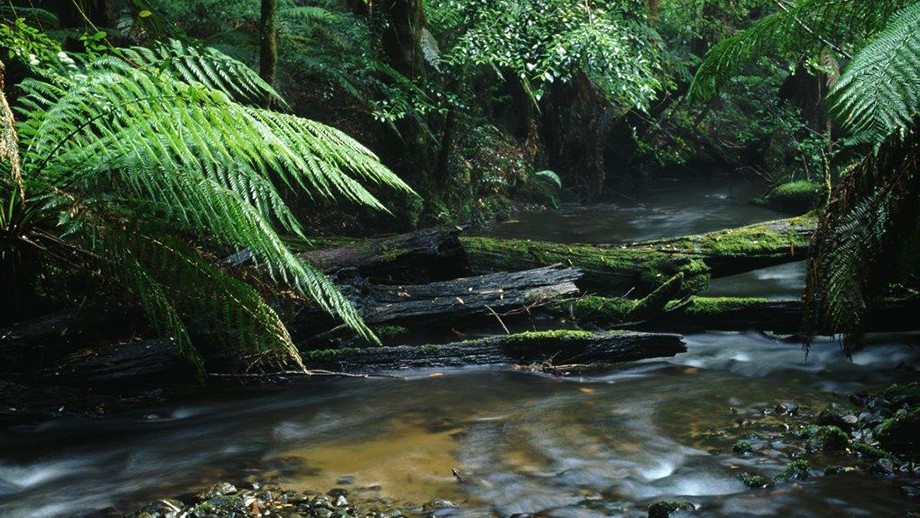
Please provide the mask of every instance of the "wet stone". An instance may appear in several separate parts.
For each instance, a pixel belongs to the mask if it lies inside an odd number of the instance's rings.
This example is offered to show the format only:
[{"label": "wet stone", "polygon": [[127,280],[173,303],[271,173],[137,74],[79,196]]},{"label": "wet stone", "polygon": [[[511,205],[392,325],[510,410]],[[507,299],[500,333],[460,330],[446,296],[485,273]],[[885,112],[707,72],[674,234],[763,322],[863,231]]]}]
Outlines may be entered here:
[{"label": "wet stone", "polygon": [[207,500],[214,497],[234,494],[238,492],[238,489],[232,484],[224,482],[223,483],[219,483],[212,486],[206,490],[201,492],[196,495],[196,498],[200,500]]},{"label": "wet stone", "polygon": [[655,502],[648,507],[648,518],[675,518],[681,516],[696,515],[696,508],[692,503],[686,502]]},{"label": "wet stone", "polygon": [[920,499],[920,486],[916,485],[902,485],[900,489],[901,494],[906,497],[912,499]]},{"label": "wet stone", "polygon": [[355,477],[350,475],[346,475],[346,476],[339,477],[336,482],[336,484],[341,485],[350,485],[354,484],[355,478]]},{"label": "wet stone", "polygon": [[774,408],[774,412],[779,415],[784,415],[793,416],[797,414],[799,409],[798,405],[793,402],[789,401],[784,402],[780,403]]}]

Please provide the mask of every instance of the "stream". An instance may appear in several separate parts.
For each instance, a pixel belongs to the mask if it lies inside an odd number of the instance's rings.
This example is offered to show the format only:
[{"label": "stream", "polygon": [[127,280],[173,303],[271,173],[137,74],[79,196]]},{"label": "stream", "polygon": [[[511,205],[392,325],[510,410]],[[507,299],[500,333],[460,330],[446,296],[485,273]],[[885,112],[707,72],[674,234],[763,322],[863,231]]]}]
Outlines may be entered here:
[{"label": "stream", "polygon": [[[916,377],[917,335],[874,335],[871,346],[847,361],[833,340],[817,342],[806,357],[799,345],[758,333],[710,333],[686,336],[688,351],[673,358],[625,364],[586,376],[558,378],[495,367],[399,372],[404,378],[335,379],[273,387],[207,391],[198,398],[102,420],[59,420],[31,426],[0,427],[0,517],[73,517],[111,506],[127,506],[193,491],[219,481],[276,480],[285,487],[323,491],[340,485],[360,499],[380,498],[419,504],[443,498],[458,504],[461,516],[507,516],[519,512],[562,517],[645,516],[649,502],[682,498],[698,505],[703,516],[896,516],[911,504],[891,481],[857,472],[815,477],[762,490],[750,490],[736,478],[742,469],[773,476],[791,459],[783,455],[749,457],[734,453],[722,430],[739,428],[746,416],[761,416],[781,402],[793,401],[803,414],[815,414],[832,401],[844,404],[849,394]],[[723,181],[669,183],[635,201],[532,215],[492,230],[493,235],[588,242],[618,242],[700,232],[782,217],[776,213],[746,204],[748,184],[727,187]],[[711,293],[765,296],[797,296],[802,286],[803,265],[787,265],[720,280],[710,288]]]}]

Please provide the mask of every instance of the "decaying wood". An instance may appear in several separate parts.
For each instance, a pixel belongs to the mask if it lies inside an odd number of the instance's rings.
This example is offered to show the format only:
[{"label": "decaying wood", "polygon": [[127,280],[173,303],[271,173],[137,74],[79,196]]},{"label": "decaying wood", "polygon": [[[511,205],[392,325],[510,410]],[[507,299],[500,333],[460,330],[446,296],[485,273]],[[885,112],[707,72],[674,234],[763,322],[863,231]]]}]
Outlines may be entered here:
[{"label": "decaying wood", "polygon": [[[387,285],[372,283],[352,270],[342,272],[333,278],[344,294],[353,302],[367,324],[396,323],[412,323],[419,324],[436,322],[447,325],[452,321],[482,314],[542,304],[560,298],[579,294],[575,282],[581,274],[576,270],[555,265],[519,272],[499,273],[417,285]],[[302,311],[297,320],[307,324],[318,317],[316,311]]]},{"label": "decaying wood", "polygon": [[139,382],[154,380],[161,382],[176,381],[195,381],[195,371],[189,362],[178,353],[174,343],[168,339],[149,339],[83,349],[67,356],[61,360],[53,367],[45,371],[45,377],[59,382],[96,384],[128,381]]},{"label": "decaying wood", "polygon": [[465,252],[458,239],[460,228],[440,226],[390,237],[359,242],[344,246],[305,252],[298,255],[313,265],[328,273],[347,268],[355,268],[365,277],[376,280],[403,282],[417,282],[447,280],[470,275]]},{"label": "decaying wood", "polygon": [[0,330],[0,372],[23,372],[33,370],[79,347],[85,347],[99,341],[104,341],[127,331],[136,322],[134,316],[123,312],[111,313],[97,310],[87,310],[67,309],[26,320]]},{"label": "decaying wood", "polygon": [[489,337],[440,345],[373,347],[321,351],[304,355],[308,368],[323,368],[351,372],[474,365],[544,363],[550,365],[590,364],[608,364],[659,357],[673,356],[686,350],[679,335],[622,331],[596,333],[557,331],[548,331]]}]

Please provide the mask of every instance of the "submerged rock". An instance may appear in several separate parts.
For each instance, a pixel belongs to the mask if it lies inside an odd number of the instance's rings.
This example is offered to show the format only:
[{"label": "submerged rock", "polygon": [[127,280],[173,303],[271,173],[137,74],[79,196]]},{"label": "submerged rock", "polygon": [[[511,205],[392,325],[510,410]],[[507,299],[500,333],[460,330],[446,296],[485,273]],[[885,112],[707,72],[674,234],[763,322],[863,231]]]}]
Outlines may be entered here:
[{"label": "submerged rock", "polygon": [[670,502],[664,501],[649,504],[648,511],[648,518],[675,518],[681,516],[696,515],[696,508],[691,502],[682,502],[674,501]]}]

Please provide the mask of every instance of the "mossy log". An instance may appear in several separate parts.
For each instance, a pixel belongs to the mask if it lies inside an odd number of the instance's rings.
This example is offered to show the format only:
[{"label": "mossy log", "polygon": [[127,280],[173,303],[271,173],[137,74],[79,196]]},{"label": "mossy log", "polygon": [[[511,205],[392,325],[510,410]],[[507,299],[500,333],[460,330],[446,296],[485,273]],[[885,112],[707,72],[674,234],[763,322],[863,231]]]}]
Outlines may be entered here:
[{"label": "mossy log", "polygon": [[[546,267],[516,272],[504,272],[418,285],[384,285],[371,282],[353,270],[340,272],[334,279],[344,293],[353,303],[368,324],[399,322],[423,323],[436,321],[443,324],[454,320],[493,312],[542,304],[559,298],[577,295],[579,291],[575,284],[581,274],[576,270],[553,265]],[[309,321],[314,315],[304,313],[300,320]]]},{"label": "mossy log", "polygon": [[[659,330],[672,332],[739,331],[752,330],[773,332],[779,334],[794,334],[801,332],[802,320],[802,302],[797,299],[776,300],[760,298],[716,297],[692,297],[686,303],[673,305],[657,314],[648,315],[646,319],[635,319],[635,309],[642,301],[594,296],[588,296],[552,305],[552,310],[583,325],[613,326],[618,325],[647,330]],[[887,301],[869,319],[869,330],[881,332],[909,331],[916,328],[915,315],[920,314],[920,300]]]},{"label": "mossy log", "polygon": [[390,282],[417,282],[440,281],[466,276],[470,273],[466,254],[458,239],[460,228],[441,226],[378,239],[302,252],[299,256],[328,274],[346,268],[355,268],[365,277],[376,280],[384,280]]},{"label": "mossy log", "polygon": [[703,234],[620,245],[575,245],[525,240],[499,239],[479,237],[461,237],[460,241],[466,250],[472,270],[477,273],[536,267],[559,263],[578,268],[584,275],[578,284],[583,291],[612,295],[644,296],[678,273],[685,275],[680,295],[694,294],[708,283],[709,276],[722,277],[774,265],[801,260],[806,256],[816,219],[812,216],[803,216]]},{"label": "mossy log", "polygon": [[680,335],[623,331],[596,332],[557,330],[496,336],[436,345],[354,348],[313,351],[303,354],[308,368],[360,372],[414,368],[501,364],[530,364],[539,363],[549,365],[592,364],[608,364],[652,358],[673,356],[686,350]]}]

